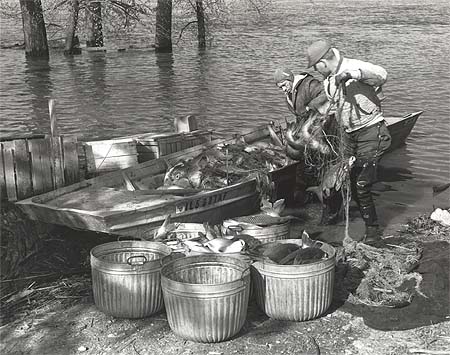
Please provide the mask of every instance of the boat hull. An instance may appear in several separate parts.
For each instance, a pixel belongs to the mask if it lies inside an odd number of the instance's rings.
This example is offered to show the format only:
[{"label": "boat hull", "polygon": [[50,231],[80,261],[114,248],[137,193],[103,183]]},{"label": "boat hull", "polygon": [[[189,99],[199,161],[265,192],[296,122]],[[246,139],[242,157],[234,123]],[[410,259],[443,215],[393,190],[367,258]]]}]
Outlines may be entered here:
[{"label": "boat hull", "polygon": [[[151,239],[155,228],[159,227],[167,215],[171,214],[171,219],[176,222],[199,223],[206,221],[216,224],[225,219],[250,214],[258,210],[261,203],[256,178],[219,189],[201,192],[188,196],[174,196],[156,192],[130,191],[124,188],[124,179],[147,184],[160,184],[167,169],[183,158],[193,157],[219,143],[234,142],[221,139],[175,153],[125,169],[117,171],[18,202],[17,205],[32,219],[49,223],[65,225],[72,228]],[[293,203],[296,181],[303,168],[303,162],[294,162],[269,174],[275,188],[275,199],[285,198],[288,206]],[[391,151],[404,144],[415,123],[422,112],[418,112],[398,118],[385,118],[392,137]],[[269,131],[266,126],[239,136],[248,143],[270,138]]]}]

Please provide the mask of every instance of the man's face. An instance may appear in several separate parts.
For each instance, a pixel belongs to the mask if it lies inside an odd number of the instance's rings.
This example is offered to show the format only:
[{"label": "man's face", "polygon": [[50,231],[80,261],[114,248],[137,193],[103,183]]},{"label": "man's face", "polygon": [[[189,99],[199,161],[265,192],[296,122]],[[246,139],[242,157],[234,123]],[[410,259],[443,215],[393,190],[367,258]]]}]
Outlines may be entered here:
[{"label": "man's face", "polygon": [[319,72],[324,78],[328,77],[331,73],[331,70],[329,65],[329,61],[324,59],[320,59],[313,67],[315,71]]},{"label": "man's face", "polygon": [[283,90],[283,92],[287,93],[291,93],[292,89],[292,82],[289,80],[285,80],[278,83],[277,84],[278,87]]}]

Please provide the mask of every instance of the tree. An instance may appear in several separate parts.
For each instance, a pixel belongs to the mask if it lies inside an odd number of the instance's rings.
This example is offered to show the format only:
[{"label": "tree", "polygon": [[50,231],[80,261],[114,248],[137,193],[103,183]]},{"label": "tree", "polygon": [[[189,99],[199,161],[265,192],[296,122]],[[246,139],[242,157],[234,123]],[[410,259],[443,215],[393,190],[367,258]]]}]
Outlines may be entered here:
[{"label": "tree", "polygon": [[156,51],[161,52],[172,52],[172,38],[171,40],[172,32],[172,0],[158,0],[157,3],[156,16],[155,47]]},{"label": "tree", "polygon": [[20,0],[20,5],[22,17],[26,57],[32,58],[37,57],[48,57],[49,54],[46,29],[42,9],[41,0]]},{"label": "tree", "polygon": [[70,15],[67,28],[66,33],[65,47],[64,54],[80,54],[81,52],[80,48],[78,47],[79,43],[78,37],[76,35],[76,30],[78,21],[79,7],[79,0],[71,0],[71,8]]},{"label": "tree", "polygon": [[202,49],[206,48],[206,38],[205,17],[203,4],[203,0],[196,0],[196,6],[197,26],[198,32],[197,36],[198,40],[198,47]]},{"label": "tree", "polygon": [[85,44],[89,47],[103,47],[103,40],[102,17],[102,12],[101,3],[98,1],[92,1],[88,4],[87,11],[87,26],[88,38]]}]

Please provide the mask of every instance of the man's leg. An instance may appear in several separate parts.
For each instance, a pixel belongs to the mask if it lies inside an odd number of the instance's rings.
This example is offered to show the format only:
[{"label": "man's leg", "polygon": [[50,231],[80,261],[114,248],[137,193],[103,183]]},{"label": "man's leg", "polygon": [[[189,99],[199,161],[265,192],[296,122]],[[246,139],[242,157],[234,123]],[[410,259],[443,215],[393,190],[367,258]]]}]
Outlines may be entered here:
[{"label": "man's leg", "polygon": [[356,196],[362,217],[366,226],[366,231],[364,239],[366,243],[375,243],[380,240],[380,234],[378,220],[372,193],[372,185],[377,181],[377,166],[382,155],[390,145],[391,137],[384,122],[365,128],[358,132],[357,139],[358,144],[356,166],[360,168],[356,171],[355,184]]}]

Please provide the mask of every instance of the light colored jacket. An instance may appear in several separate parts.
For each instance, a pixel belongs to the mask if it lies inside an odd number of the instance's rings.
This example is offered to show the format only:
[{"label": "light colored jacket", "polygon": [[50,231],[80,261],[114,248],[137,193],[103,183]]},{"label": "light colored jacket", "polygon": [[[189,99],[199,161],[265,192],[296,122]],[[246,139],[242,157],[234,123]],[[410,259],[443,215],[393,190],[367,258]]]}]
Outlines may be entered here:
[{"label": "light colored jacket", "polygon": [[[341,57],[338,51],[333,48],[333,50],[338,57],[339,63],[336,72],[327,77],[324,81],[324,89],[327,96],[331,103],[335,105],[336,116],[347,132],[349,133],[374,124],[384,120],[381,108],[381,103],[376,91],[380,87],[387,81],[387,73],[385,69],[379,66],[359,60]],[[353,79],[348,80],[345,84],[345,89],[339,91],[334,76],[346,70],[351,71]]]}]

